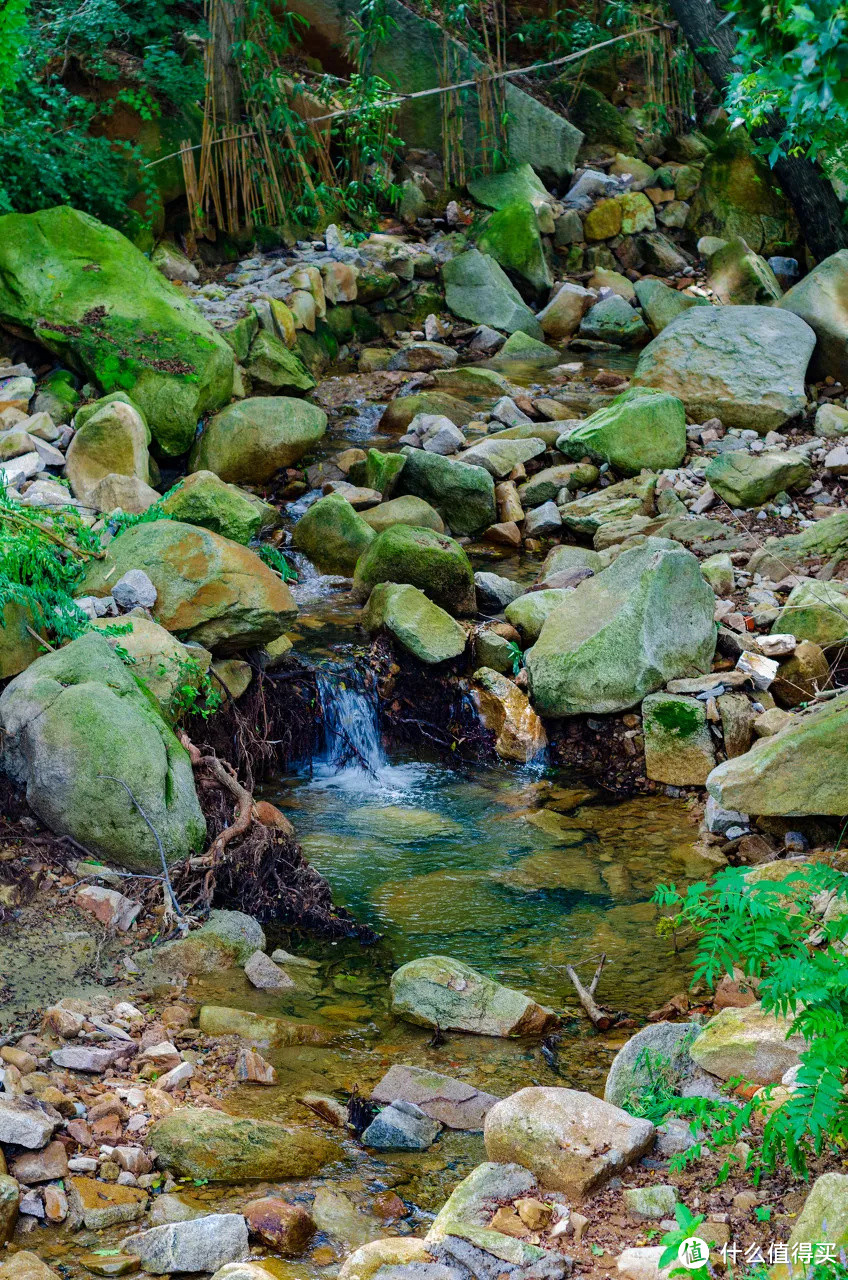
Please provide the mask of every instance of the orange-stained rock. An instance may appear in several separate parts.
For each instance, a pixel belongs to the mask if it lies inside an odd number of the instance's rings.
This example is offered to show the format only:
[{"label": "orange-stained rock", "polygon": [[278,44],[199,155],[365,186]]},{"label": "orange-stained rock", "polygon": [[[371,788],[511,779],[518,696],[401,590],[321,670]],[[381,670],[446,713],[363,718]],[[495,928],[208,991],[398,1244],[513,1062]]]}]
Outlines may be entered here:
[{"label": "orange-stained rock", "polygon": [[547,748],[547,738],[543,723],[531,706],[525,694],[507,677],[491,668],[482,667],[475,672],[472,692],[478,712],[484,725],[497,735],[494,748],[502,758],[525,762],[535,759]]}]

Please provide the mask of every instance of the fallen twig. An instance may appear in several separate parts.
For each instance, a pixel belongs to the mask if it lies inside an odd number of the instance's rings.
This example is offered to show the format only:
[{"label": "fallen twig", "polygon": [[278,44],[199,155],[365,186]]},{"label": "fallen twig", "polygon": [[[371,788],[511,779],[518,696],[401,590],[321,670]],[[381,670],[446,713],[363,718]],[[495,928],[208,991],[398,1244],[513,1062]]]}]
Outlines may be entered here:
[{"label": "fallen twig", "polygon": [[175,913],[180,920],[184,922],[184,917],[171,882],[165,851],[158,833],[151,820],[137,800],[129,786],[122,780],[111,775],[101,775],[97,777],[115,782],[125,790],[130,799],[154,837],[160,856],[163,873],[162,878]]},{"label": "fallen twig", "polygon": [[565,970],[587,1015],[595,1026],[602,1031],[608,1029],[616,1019],[614,1015],[597,1004],[594,997],[598,984],[606,963],[606,955],[602,954],[595,972],[588,988],[583,985],[572,965],[566,965]]}]

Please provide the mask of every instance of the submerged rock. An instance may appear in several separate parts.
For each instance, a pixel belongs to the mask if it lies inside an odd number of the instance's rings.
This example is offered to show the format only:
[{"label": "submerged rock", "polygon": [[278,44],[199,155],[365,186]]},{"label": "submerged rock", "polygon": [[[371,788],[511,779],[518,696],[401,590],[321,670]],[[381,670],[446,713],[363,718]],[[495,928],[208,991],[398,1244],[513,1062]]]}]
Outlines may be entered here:
[{"label": "submerged rock", "polygon": [[734,306],[730,307],[696,307],[675,318],[642,352],[634,376],[633,385],[663,389],[683,401],[688,416],[698,423],[717,416],[726,427],[751,428],[764,435],[800,413],[806,402],[804,379],[815,342],[815,332],[798,317],[771,307]]},{"label": "submerged rock", "polygon": [[443,956],[428,956],[406,963],[391,976],[392,1009],[398,1015],[416,1024],[494,1036],[541,1035],[559,1025],[557,1015],[522,993],[503,986],[459,961]]},{"label": "submerged rock", "polygon": [[207,1178],[211,1181],[236,1182],[257,1179],[281,1179],[311,1177],[318,1173],[328,1164],[340,1158],[341,1152],[337,1145],[314,1131],[291,1128],[275,1122],[234,1116],[209,1109],[187,1107],[174,1110],[151,1127],[148,1144],[155,1150],[159,1167],[169,1170],[179,1177]]},{"label": "submerged rock", "polygon": [[[3,732],[2,766],[18,784],[26,787],[27,802],[52,831],[70,836],[101,857],[140,872],[161,870],[158,846],[138,807],[142,808],[158,834],[169,862],[203,850],[207,827],[197,798],[190,758],[130,672],[103,637],[91,631],[63,648],[42,656],[8,685],[0,698],[0,726]],[[106,777],[119,777],[133,796],[119,783]]]},{"label": "submerged rock", "polygon": [[648,537],[643,544],[622,553],[609,568],[581,582],[545,620],[538,639],[525,656],[534,706],[541,715],[604,714],[627,709],[671,679],[709,671],[715,647],[714,594],[701,574],[696,557],[673,542]]},{"label": "submerged rock", "polygon": [[645,1119],[638,1119],[590,1094],[569,1089],[549,1087],[524,1088],[499,1103],[487,1115],[484,1134],[489,1159],[519,1164],[534,1173],[542,1186],[581,1199],[597,1190],[650,1148],[655,1134],[654,1124]]}]

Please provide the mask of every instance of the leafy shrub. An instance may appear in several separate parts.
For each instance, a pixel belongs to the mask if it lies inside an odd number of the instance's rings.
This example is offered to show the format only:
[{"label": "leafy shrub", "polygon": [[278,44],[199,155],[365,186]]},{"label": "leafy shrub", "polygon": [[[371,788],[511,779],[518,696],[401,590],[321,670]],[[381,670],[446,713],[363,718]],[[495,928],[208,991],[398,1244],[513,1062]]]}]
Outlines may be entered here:
[{"label": "leafy shrub", "polygon": [[756,980],[763,1010],[787,1018],[791,1033],[804,1035],[809,1045],[802,1053],[796,1084],[790,1097],[774,1109],[758,1098],[738,1108],[728,1102],[718,1134],[714,1133],[710,1146],[736,1141],[756,1110],[766,1116],[758,1159],[762,1170],[770,1171],[783,1159],[797,1175],[806,1175],[809,1158],[826,1147],[839,1149],[848,1141],[848,1095],[845,1090],[848,1057],[848,875],[823,863],[800,865],[779,881],[748,881],[745,868],[730,868],[719,873],[711,884],[695,883],[681,893],[673,886],[659,885],[653,899],[659,906],[676,910],[676,923],[691,926],[699,936],[694,979],[714,987],[718,980],[736,969]]}]

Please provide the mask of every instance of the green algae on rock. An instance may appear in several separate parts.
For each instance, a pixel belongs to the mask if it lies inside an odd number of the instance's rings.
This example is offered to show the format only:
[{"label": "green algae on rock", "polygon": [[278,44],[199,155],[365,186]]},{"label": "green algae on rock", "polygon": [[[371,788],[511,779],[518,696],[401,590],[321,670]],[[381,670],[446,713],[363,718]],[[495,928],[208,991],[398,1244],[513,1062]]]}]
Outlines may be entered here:
[{"label": "green algae on rock", "polygon": [[241,484],[260,484],[271,480],[278,470],[296,464],[321,438],[327,429],[327,416],[320,408],[297,398],[271,396],[250,398],[232,404],[210,419],[192,451],[189,461],[190,471],[211,470],[225,481]]},{"label": "green algae on rock", "polygon": [[179,481],[161,500],[161,509],[176,521],[199,526],[230,540],[246,545],[264,528],[272,528],[280,521],[277,511],[254,495],[223,481],[214,472],[202,470],[191,473]]},{"label": "green algae on rock", "polygon": [[404,525],[393,525],[374,538],[357,563],[354,579],[353,594],[358,600],[365,601],[378,583],[407,583],[422,590],[433,602],[456,616],[476,613],[476,598],[472,567],[464,550],[454,539],[431,530]]},{"label": "green algae on rock", "polygon": [[588,455],[595,462],[607,462],[623,476],[634,477],[644,470],[657,471],[679,467],[686,453],[686,418],[684,406],[676,396],[650,388],[633,388],[616,397],[611,403],[596,411],[578,427],[558,440],[557,447],[577,461]]},{"label": "green algae on rock", "polygon": [[106,391],[125,390],[144,412],[153,437],[167,454],[180,454],[189,447],[200,415],[228,403],[232,393],[234,365],[233,350],[199,312],[121,233],[66,205],[29,214],[8,214],[0,218],[0,320],[26,329],[37,340],[99,384]]},{"label": "green algae on rock", "polygon": [[292,545],[307,556],[322,572],[350,575],[354,572],[357,562],[376,537],[375,531],[341,494],[329,494],[312,505],[295,525],[292,538]]},{"label": "green algae on rock", "polygon": [[[3,767],[18,784],[25,787],[29,805],[55,833],[69,835],[98,856],[140,872],[161,870],[158,846],[138,807],[142,807],[156,829],[169,862],[203,850],[207,828],[197,797],[189,757],[127,666],[114,654],[105,638],[91,631],[60,650],[42,656],[6,687],[0,700],[0,725],[4,734]],[[106,775],[119,777],[120,782],[106,780]],[[132,791],[132,801],[121,782]]]},{"label": "green algae on rock", "polygon": [[414,1024],[500,1037],[544,1034],[558,1025],[559,1020],[554,1011],[538,1004],[525,994],[501,985],[452,957],[428,956],[408,962],[392,974],[391,985],[392,1008],[395,1013]]},{"label": "green algae on rock", "polygon": [[172,1172],[177,1176],[236,1183],[247,1180],[301,1178],[313,1176],[341,1157],[341,1149],[336,1144],[309,1129],[294,1129],[275,1122],[234,1116],[206,1108],[182,1107],[171,1112],[151,1127],[148,1144],[155,1150],[159,1166]]},{"label": "green algae on rock", "polygon": [[413,586],[384,582],[374,587],[363,615],[363,625],[370,634],[384,628],[406,649],[425,664],[437,664],[459,656],[466,648],[467,638],[465,630],[451,615],[428,599],[424,592]]},{"label": "green algae on rock", "polygon": [[531,287],[539,292],[550,288],[553,282],[538,224],[536,210],[529,200],[520,199],[503,206],[489,217],[478,240],[478,247],[482,253],[490,255],[500,266],[521,276]]}]

